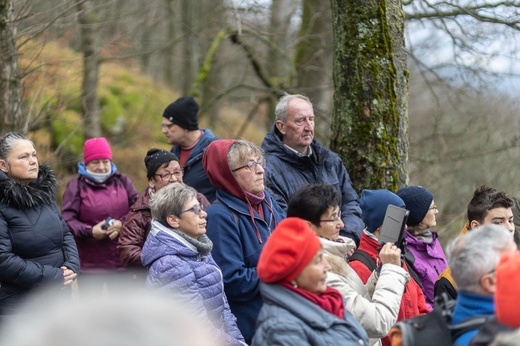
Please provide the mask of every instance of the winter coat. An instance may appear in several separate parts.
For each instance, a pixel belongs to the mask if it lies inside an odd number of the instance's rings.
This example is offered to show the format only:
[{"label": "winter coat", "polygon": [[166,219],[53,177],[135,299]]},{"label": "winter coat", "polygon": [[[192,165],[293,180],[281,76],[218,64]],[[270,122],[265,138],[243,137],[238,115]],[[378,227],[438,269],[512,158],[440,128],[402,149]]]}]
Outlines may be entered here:
[{"label": "winter coat", "polygon": [[[493,296],[475,293],[461,291],[458,295],[455,307],[452,316],[452,324],[458,324],[471,317],[478,316],[492,316],[495,311]],[[453,346],[468,346],[472,338],[477,334],[478,330],[476,329],[467,332],[463,334],[454,341]]]},{"label": "winter coat", "polygon": [[255,322],[262,304],[259,288],[259,281],[256,270],[260,254],[267,239],[276,225],[286,216],[268,192],[265,192],[265,200],[262,204],[264,215],[264,220],[255,210],[254,219],[260,235],[261,242],[258,238],[248,210],[247,203],[221,190],[217,190],[217,201],[211,205],[207,212],[207,235],[213,242],[213,248],[212,253],[215,260],[222,270],[226,292],[232,312],[237,317],[238,325],[247,342],[251,341],[255,328]]},{"label": "winter coat", "polygon": [[244,340],[236,324],[236,319],[231,312],[228,303],[223,287],[222,273],[210,254],[203,256],[195,246],[157,221],[153,221],[151,230],[144,245],[141,256],[143,265],[148,266],[147,287],[155,291],[172,294],[188,305],[201,320],[202,325],[213,330],[214,334],[228,345],[240,345]]},{"label": "winter coat", "polygon": [[347,253],[354,245],[352,239],[339,237],[343,242],[332,241],[324,238],[320,238],[321,243],[327,260],[331,266],[331,270],[327,274],[327,285],[336,289],[342,294],[345,300],[345,307],[363,327],[370,338],[370,345],[379,344],[379,339],[386,336],[391,328],[396,322],[405,285],[409,280],[409,274],[401,267],[390,264],[383,265],[378,278],[375,272],[369,277],[366,286],[358,275],[348,264],[346,259]]},{"label": "winter coat", "polygon": [[93,182],[83,175],[71,180],[67,185],[62,201],[62,215],[75,237],[81,261],[81,273],[105,273],[124,270],[116,248],[118,240],[107,237],[101,240],[94,239],[92,233],[93,226],[109,217],[119,220],[124,223],[126,216],[138,193],[130,180],[126,175],[116,172],[108,180],[101,184]]},{"label": "winter coat", "polygon": [[298,189],[307,184],[321,182],[335,186],[340,194],[342,219],[346,228],[341,230],[341,235],[349,237],[359,243],[361,232],[364,228],[364,224],[361,218],[361,210],[359,205],[358,196],[353,187],[348,173],[342,161],[337,154],[325,148],[315,140],[311,143],[312,153],[310,157],[300,156],[283,144],[275,124],[272,129],[266,136],[262,144],[267,164],[265,172],[266,187],[272,191],[276,200],[282,208],[286,210],[289,199]]},{"label": "winter coat", "polygon": [[[133,278],[143,283],[146,277],[146,273],[141,262],[141,251],[147,237],[151,228],[152,216],[150,206],[150,188],[148,187],[139,193],[135,202],[130,208],[118,238],[118,242],[117,249],[122,263],[132,274]],[[197,193],[197,200],[206,208],[210,205],[204,195]]]},{"label": "winter coat", "polygon": [[[401,303],[397,320],[398,321],[406,319],[429,312],[430,310],[426,304],[423,292],[420,287],[412,277],[405,286],[405,290],[402,296]],[[378,255],[382,245],[380,245],[378,241],[367,234],[368,232],[364,231],[361,238],[359,249],[367,252],[378,264]],[[350,265],[356,272],[364,283],[366,283],[372,273],[362,262],[355,260],[349,263]],[[385,337],[382,341],[384,345],[390,345],[390,341],[388,337]],[[407,272],[408,270],[405,263],[404,268]]]},{"label": "winter coat", "polygon": [[264,303],[257,321],[257,329],[252,342],[253,346],[273,345],[294,346],[310,345],[314,346],[349,345],[368,345],[368,339],[366,333],[350,313],[346,310],[344,320],[324,310],[316,304],[280,285],[260,283],[260,287]]},{"label": "winter coat", "polygon": [[35,288],[45,284],[53,284],[70,294],[69,286],[63,287],[64,280],[63,271],[59,268],[64,266],[78,273],[80,264],[78,253],[73,237],[61,216],[55,203],[56,185],[57,181],[53,172],[47,166],[41,165],[39,171],[38,178],[27,184],[19,183],[0,171],[0,315],[13,313],[17,311],[25,296]]},{"label": "winter coat", "polygon": [[[200,129],[205,132],[191,151],[189,156],[183,168],[183,182],[187,185],[192,187],[202,194],[204,194],[210,203],[214,201],[216,197],[215,195],[216,189],[210,182],[202,165],[203,152],[210,143],[217,139],[210,129]],[[176,145],[171,148],[171,152],[180,158],[180,145]]]},{"label": "winter coat", "polygon": [[432,231],[432,235],[433,239],[431,243],[424,242],[406,230],[406,249],[412,253],[415,259],[413,266],[414,270],[421,281],[426,302],[431,311],[433,307],[434,301],[434,286],[438,276],[447,268],[447,260],[441,245],[438,239],[438,234]]}]

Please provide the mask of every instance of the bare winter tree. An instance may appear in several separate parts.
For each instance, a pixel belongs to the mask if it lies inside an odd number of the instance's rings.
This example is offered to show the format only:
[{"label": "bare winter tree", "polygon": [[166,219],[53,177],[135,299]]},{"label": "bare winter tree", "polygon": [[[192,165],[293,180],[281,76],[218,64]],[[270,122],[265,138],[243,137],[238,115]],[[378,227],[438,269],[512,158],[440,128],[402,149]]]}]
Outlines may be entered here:
[{"label": "bare winter tree", "polygon": [[13,5],[11,0],[0,0],[0,98],[0,132],[13,131],[18,131],[25,132],[27,129],[27,121],[23,117],[22,106],[20,77],[18,67],[18,52],[16,44],[16,27],[13,21]]}]

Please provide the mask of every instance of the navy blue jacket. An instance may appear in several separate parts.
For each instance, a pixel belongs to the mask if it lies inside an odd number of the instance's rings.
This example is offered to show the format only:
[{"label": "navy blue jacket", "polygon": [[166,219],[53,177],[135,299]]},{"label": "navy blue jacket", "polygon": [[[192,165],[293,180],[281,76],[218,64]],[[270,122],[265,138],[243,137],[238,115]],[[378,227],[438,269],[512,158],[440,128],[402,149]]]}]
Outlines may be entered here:
[{"label": "navy blue jacket", "polygon": [[[212,256],[221,269],[223,274],[226,295],[228,299],[231,310],[236,317],[238,326],[247,343],[250,343],[255,330],[255,322],[262,305],[256,268],[260,254],[267,239],[278,223],[284,218],[285,214],[268,192],[265,192],[265,200],[262,204],[265,222],[256,211],[254,221],[259,230],[261,242],[259,240],[248,209],[247,203],[222,190],[217,190],[217,201],[208,208],[207,222],[207,234],[213,243]],[[272,206],[270,210],[266,202]]]},{"label": "navy blue jacket", "polygon": [[[202,161],[203,153],[207,146],[213,141],[217,139],[210,129],[200,129],[204,132],[199,141],[192,150],[183,168],[184,172],[183,177],[183,182],[187,185],[193,188],[204,195],[211,204],[215,199],[215,193],[216,189],[210,182],[202,165]],[[171,152],[180,158],[180,145],[176,145],[171,148]]]},{"label": "navy blue jacket", "polygon": [[276,200],[282,208],[286,211],[289,199],[298,189],[307,184],[319,182],[336,186],[340,194],[342,219],[346,227],[340,231],[341,235],[349,237],[359,244],[364,224],[361,218],[361,209],[359,205],[358,196],[352,185],[349,175],[341,160],[337,154],[325,148],[314,139],[311,145],[313,153],[310,157],[298,155],[284,145],[274,124],[271,130],[264,139],[262,145],[267,163],[265,174],[266,187],[273,193]]},{"label": "navy blue jacket", "polygon": [[[39,286],[46,284],[55,284],[58,290],[64,287],[63,271],[59,267],[65,266],[77,273],[79,272],[79,256],[73,236],[60,214],[55,203],[56,179],[52,171],[47,166],[40,166],[38,178],[28,184],[23,184],[12,179],[0,171],[0,315],[17,313],[27,293]],[[70,294],[69,285],[65,291]]]}]

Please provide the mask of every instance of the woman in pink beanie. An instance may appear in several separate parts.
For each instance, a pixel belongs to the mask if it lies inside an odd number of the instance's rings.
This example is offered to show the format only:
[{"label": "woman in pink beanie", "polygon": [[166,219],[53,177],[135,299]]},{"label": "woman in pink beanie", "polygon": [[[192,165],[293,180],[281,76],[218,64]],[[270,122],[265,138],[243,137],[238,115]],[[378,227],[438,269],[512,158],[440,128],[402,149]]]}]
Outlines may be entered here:
[{"label": "woman in pink beanie", "polygon": [[257,268],[258,277],[261,281],[260,289],[264,302],[257,321],[257,328],[251,345],[345,345],[349,344],[368,345],[368,338],[365,331],[349,312],[345,311],[343,298],[337,290],[326,286],[326,276],[331,267],[324,257],[324,253],[319,240],[307,221],[294,217],[283,220],[277,227],[267,241],[260,256]]},{"label": "woman in pink beanie", "polygon": [[125,285],[123,268],[116,249],[118,236],[125,218],[138,193],[131,181],[126,175],[120,173],[112,160],[112,152],[108,141],[103,137],[89,139],[85,141],[83,154],[84,160],[78,164],[78,170],[79,176],[68,183],[62,201],[62,215],[74,235],[80,258],[81,267],[78,282],[80,294],[90,290],[94,294],[101,293],[106,285],[109,290],[118,284]]}]

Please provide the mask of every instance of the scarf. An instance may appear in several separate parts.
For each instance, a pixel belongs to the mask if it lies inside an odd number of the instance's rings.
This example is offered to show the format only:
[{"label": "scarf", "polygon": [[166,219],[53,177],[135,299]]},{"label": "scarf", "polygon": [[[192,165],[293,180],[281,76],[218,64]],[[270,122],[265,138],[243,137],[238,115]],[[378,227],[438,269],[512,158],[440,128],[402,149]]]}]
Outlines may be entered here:
[{"label": "scarf", "polygon": [[333,288],[327,286],[326,291],[322,293],[317,294],[301,288],[295,287],[291,284],[286,282],[281,282],[280,285],[294,292],[307,299],[321,308],[326,311],[344,320],[345,309],[344,304],[343,298],[339,291]]},{"label": "scarf", "polygon": [[178,229],[174,229],[168,226],[166,226],[159,222],[156,224],[160,225],[159,229],[165,231],[166,233],[170,232],[174,233],[190,244],[193,245],[202,256],[207,256],[211,251],[213,246],[212,242],[206,234],[201,235],[197,240],[187,235]]}]

